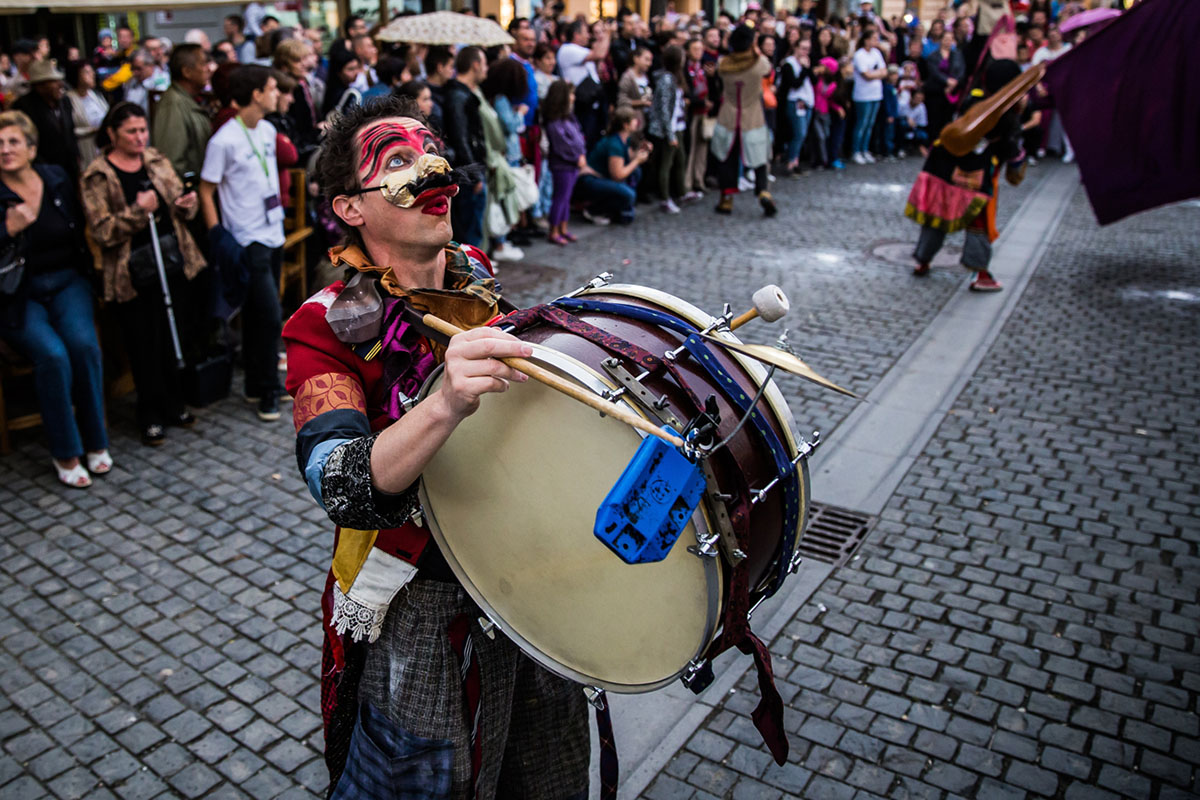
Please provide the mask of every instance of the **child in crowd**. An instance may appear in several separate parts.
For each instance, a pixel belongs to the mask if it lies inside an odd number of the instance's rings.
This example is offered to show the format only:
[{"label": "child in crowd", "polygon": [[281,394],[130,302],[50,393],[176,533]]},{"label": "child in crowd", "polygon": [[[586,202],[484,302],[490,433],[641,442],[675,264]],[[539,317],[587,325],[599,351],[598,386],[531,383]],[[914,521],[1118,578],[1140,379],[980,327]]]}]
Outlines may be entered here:
[{"label": "child in crowd", "polygon": [[851,57],[843,55],[838,64],[835,87],[830,99],[831,121],[831,130],[829,142],[833,169],[844,169],[844,164],[841,159],[844,135],[847,124],[848,109],[852,108],[852,96],[854,65]]},{"label": "child in crowd", "polygon": [[892,64],[887,67],[887,77],[883,83],[882,120],[883,155],[890,160],[896,156],[896,131],[900,116],[899,107],[898,88],[900,73],[898,65]]},{"label": "child in crowd", "polygon": [[928,145],[930,141],[928,127],[929,123],[927,111],[924,104],[924,92],[918,88],[912,92],[908,110],[906,116],[907,132],[906,139],[917,144],[923,157],[928,154]]},{"label": "child in crowd", "polygon": [[684,52],[678,45],[670,45],[664,49],[662,56],[662,69],[655,75],[653,85],[653,102],[648,114],[648,132],[656,154],[657,184],[661,208],[665,213],[678,214],[680,209],[675,200],[684,196],[685,158],[682,147],[682,138],[687,126],[683,70]]},{"label": "child in crowd", "polygon": [[583,130],[574,114],[574,87],[568,82],[560,80],[553,83],[548,90],[543,108],[543,114],[549,142],[549,164],[553,185],[553,196],[549,216],[550,231],[548,237],[549,242],[562,246],[577,240],[567,229],[573,189],[581,170],[592,172],[586,161],[586,148]]},{"label": "child in crowd", "polygon": [[831,144],[832,116],[831,99],[837,87],[838,61],[831,57],[821,58],[813,72],[817,79],[814,95],[814,117],[812,125],[815,138],[815,146],[813,150],[814,166],[832,168],[839,155],[832,151]]}]

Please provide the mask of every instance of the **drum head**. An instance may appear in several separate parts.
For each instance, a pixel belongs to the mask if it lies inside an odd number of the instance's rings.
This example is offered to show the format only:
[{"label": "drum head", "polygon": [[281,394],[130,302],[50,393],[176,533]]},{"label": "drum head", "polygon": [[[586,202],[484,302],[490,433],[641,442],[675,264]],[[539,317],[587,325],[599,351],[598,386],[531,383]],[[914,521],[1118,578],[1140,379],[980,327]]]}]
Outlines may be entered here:
[{"label": "drum head", "polygon": [[[506,393],[485,395],[478,411],[464,421],[423,471],[421,493],[426,516],[437,543],[463,585],[494,622],[528,654],[558,675],[617,692],[645,692],[672,681],[709,642],[718,623],[722,584],[718,559],[697,557],[687,551],[704,519],[698,512],[664,562],[627,565],[592,534],[596,511],[631,459],[642,437],[633,429],[532,380],[511,386]],[[609,387],[593,370],[563,355],[536,346],[533,359],[596,391]],[[440,386],[440,372],[426,387],[426,394]]]}]

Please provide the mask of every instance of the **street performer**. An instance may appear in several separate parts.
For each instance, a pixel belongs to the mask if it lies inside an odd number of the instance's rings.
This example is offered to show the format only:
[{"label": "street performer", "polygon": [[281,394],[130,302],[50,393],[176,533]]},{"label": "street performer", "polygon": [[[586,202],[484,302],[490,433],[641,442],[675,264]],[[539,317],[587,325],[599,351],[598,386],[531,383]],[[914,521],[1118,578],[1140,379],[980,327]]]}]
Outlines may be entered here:
[{"label": "street performer", "polygon": [[[308,300],[284,328],[288,360],[287,391],[293,396],[299,468],[312,494],[336,526],[331,569],[323,598],[322,707],[331,798],[517,798],[557,800],[587,797],[590,740],[582,687],[544,671],[498,631],[481,630],[482,613],[458,582],[418,514],[417,481],[428,461],[486,397],[526,378],[498,359],[531,356],[531,346],[485,325],[499,314],[500,291],[483,252],[451,241],[450,207],[459,186],[437,140],[411,101],[392,98],[356,107],[335,121],[326,136],[315,177],[345,232],[347,244],[329,251],[333,265],[345,268],[345,276]],[[430,312],[465,329],[445,346],[427,337],[418,315]],[[444,364],[444,380],[437,391],[417,403],[420,388],[437,365]]]},{"label": "street performer", "polygon": [[[917,264],[912,273],[918,276],[929,275],[931,261],[942,247],[946,235],[961,230],[967,231],[960,264],[974,273],[969,287],[972,291],[995,292],[1004,288],[989,272],[993,243],[998,236],[996,228],[996,204],[1000,165],[1006,165],[1006,179],[1016,186],[1024,177],[1026,155],[1021,145],[1020,113],[1026,101],[1023,97],[1016,105],[1003,114],[995,126],[983,136],[973,150],[962,156],[954,156],[939,141],[935,142],[910,193],[904,214],[922,226],[914,253]],[[992,60],[984,70],[982,89],[975,89],[963,111],[997,92],[1022,72],[1015,60]]]}]

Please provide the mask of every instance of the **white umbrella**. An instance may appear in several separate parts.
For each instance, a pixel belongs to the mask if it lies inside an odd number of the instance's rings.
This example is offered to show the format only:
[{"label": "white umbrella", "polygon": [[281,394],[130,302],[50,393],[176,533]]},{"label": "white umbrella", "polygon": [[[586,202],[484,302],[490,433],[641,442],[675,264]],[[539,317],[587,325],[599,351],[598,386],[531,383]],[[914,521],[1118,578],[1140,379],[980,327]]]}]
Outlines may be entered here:
[{"label": "white umbrella", "polygon": [[484,46],[513,44],[515,40],[493,20],[447,11],[439,11],[425,14],[398,17],[377,33],[376,38],[382,41],[440,45],[466,44]]}]

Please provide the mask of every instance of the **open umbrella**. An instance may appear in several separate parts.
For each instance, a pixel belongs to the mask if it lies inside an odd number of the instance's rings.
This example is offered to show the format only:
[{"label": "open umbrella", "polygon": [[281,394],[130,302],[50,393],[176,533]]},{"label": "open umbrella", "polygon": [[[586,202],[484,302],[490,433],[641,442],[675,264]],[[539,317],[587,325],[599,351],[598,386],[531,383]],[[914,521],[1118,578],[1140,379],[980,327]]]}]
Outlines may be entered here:
[{"label": "open umbrella", "polygon": [[398,17],[377,33],[376,38],[382,41],[440,45],[468,44],[488,47],[496,45],[513,44],[515,40],[494,21],[450,11],[439,11],[425,14]]},{"label": "open umbrella", "polygon": [[1110,20],[1120,16],[1122,12],[1118,9],[1108,8],[1096,8],[1077,13],[1062,21],[1059,27],[1060,32],[1065,34],[1074,30]]}]

